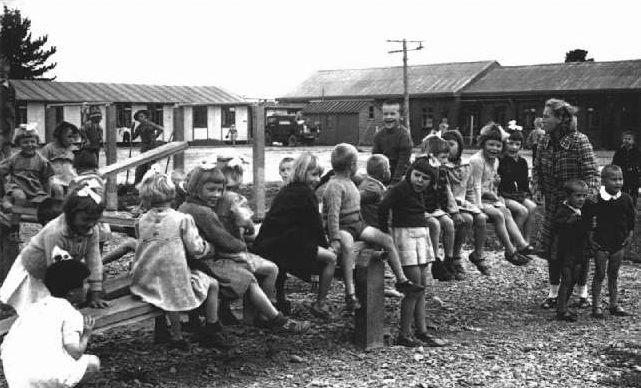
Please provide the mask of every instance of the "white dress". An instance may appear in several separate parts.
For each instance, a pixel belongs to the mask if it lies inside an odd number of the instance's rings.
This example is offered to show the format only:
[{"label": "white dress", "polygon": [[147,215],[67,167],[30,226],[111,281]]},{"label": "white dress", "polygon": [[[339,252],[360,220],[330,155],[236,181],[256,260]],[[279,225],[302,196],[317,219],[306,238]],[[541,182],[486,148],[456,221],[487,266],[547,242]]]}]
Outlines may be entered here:
[{"label": "white dress", "polygon": [[71,357],[64,348],[64,343],[78,343],[83,329],[83,316],[67,300],[48,296],[25,309],[24,313],[18,317],[2,343],[1,354],[4,372],[9,388],[44,388],[73,387],[82,379],[89,363],[96,356],[84,355],[77,360]]}]

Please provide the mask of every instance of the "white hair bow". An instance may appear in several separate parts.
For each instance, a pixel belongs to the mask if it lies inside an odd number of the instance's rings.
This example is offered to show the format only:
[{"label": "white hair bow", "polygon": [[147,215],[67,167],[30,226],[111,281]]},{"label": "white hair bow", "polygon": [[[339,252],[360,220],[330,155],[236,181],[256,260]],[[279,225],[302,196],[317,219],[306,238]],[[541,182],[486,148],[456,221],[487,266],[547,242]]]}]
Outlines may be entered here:
[{"label": "white hair bow", "polygon": [[72,258],[69,252],[60,248],[60,247],[56,245],[52,250],[51,255],[52,258],[54,262],[56,262],[68,260],[72,260]]},{"label": "white hair bow", "polygon": [[211,170],[217,167],[217,164],[208,160],[203,160],[199,166],[202,170]]},{"label": "white hair bow", "polygon": [[512,120],[508,122],[508,129],[511,130],[522,131],[523,127],[516,124],[516,120]]},{"label": "white hair bow", "polygon": [[97,204],[101,204],[102,200],[101,196],[96,193],[87,185],[77,192],[77,196],[82,197],[89,197]]}]

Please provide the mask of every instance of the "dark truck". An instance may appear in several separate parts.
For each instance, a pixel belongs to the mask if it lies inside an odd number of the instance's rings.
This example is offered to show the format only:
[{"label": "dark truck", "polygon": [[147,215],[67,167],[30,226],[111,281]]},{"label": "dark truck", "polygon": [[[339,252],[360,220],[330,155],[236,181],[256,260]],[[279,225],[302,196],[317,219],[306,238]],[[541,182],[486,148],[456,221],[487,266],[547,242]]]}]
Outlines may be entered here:
[{"label": "dark truck", "polygon": [[312,145],[318,136],[319,132],[319,125],[311,126],[306,120],[302,119],[297,120],[295,115],[274,115],[266,118],[265,135],[265,145],[271,145],[275,142],[279,142],[283,145],[291,146],[301,145]]}]

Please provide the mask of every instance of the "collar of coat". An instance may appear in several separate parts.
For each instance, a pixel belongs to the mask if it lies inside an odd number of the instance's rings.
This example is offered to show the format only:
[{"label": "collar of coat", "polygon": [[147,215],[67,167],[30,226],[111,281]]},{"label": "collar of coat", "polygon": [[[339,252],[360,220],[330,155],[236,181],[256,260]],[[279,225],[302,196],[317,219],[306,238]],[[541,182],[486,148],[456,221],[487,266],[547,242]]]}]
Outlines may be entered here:
[{"label": "collar of coat", "polygon": [[[568,150],[577,138],[579,133],[579,132],[575,130],[563,135],[558,144],[562,149]],[[552,140],[551,135],[546,133],[542,141],[544,148],[548,148],[549,144]]]}]

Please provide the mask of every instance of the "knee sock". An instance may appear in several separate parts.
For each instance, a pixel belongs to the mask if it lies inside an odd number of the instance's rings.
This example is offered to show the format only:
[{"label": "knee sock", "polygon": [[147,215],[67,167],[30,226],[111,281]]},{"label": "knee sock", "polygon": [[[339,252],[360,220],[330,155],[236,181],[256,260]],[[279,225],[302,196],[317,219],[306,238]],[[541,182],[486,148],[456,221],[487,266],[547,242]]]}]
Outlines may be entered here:
[{"label": "knee sock", "polygon": [[577,293],[580,298],[584,298],[587,299],[588,295],[588,289],[587,285],[580,285],[578,286],[577,287]]},{"label": "knee sock", "polygon": [[558,284],[556,285],[550,284],[548,298],[556,298],[558,297],[560,285]]}]

